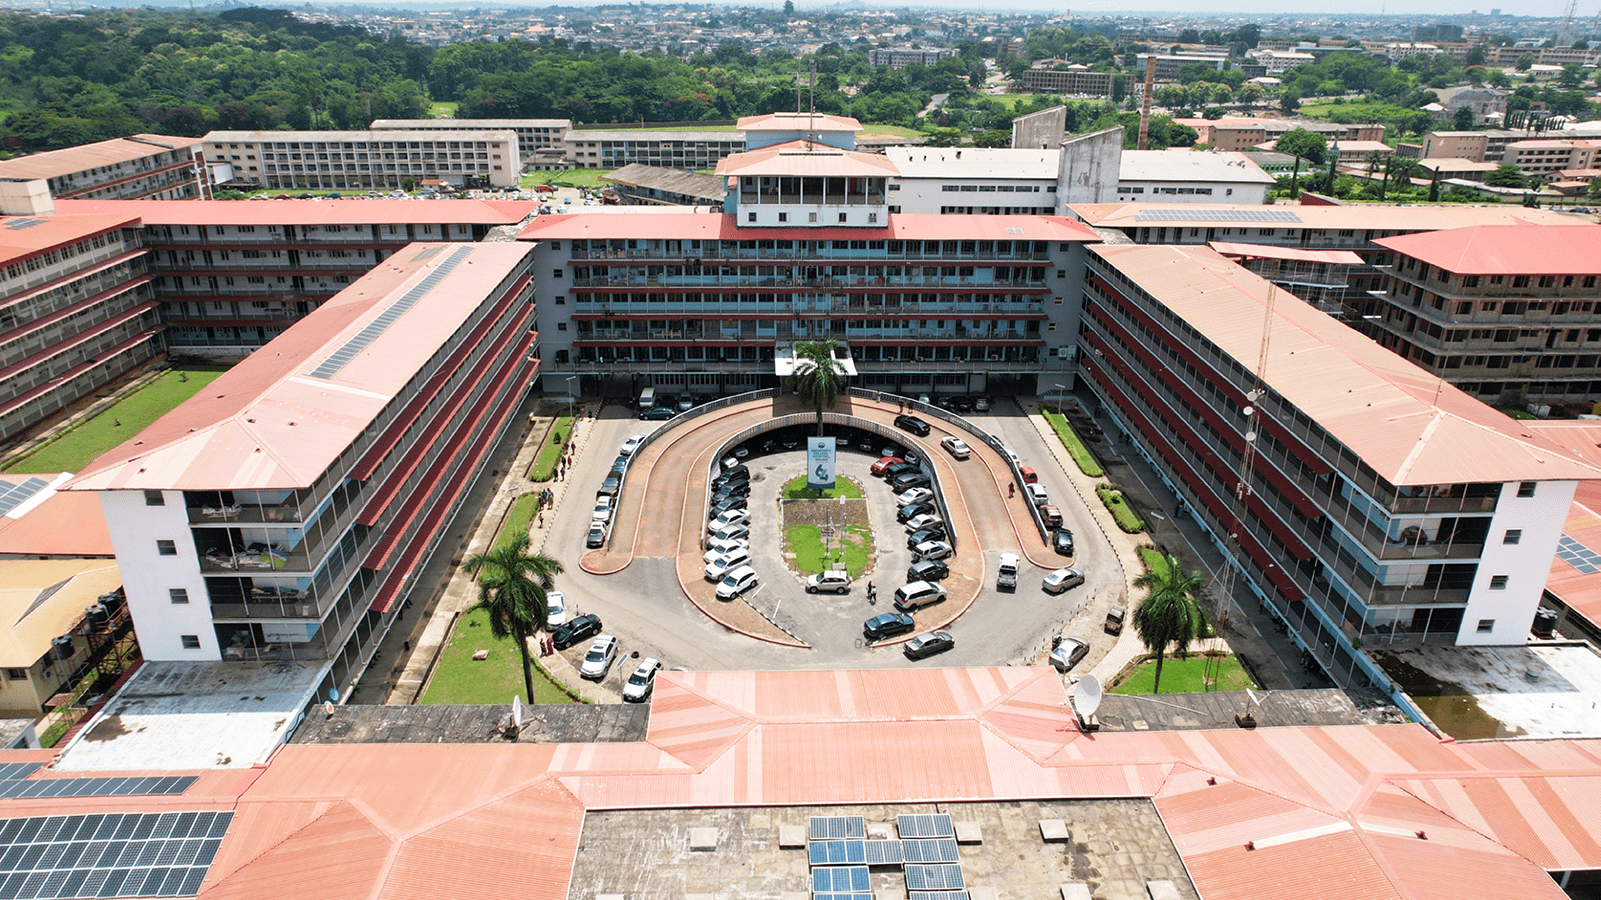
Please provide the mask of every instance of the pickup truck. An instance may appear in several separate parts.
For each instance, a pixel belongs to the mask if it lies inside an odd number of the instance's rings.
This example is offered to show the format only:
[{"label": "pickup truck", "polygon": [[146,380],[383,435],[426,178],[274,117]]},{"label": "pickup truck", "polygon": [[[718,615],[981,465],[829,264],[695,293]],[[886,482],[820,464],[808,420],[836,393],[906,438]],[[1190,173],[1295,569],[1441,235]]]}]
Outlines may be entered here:
[{"label": "pickup truck", "polygon": [[997,583],[997,590],[1015,591],[1017,582],[1019,567],[1019,558],[1016,554],[1006,553],[1001,555],[998,568]]}]

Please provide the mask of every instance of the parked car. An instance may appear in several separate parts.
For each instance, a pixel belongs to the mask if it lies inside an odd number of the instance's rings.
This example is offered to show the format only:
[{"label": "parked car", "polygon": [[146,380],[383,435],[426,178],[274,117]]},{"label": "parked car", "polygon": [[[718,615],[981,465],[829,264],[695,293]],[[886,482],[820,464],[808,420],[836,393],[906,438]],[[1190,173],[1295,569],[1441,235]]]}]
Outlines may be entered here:
[{"label": "parked car", "polygon": [[749,481],[738,481],[726,484],[716,489],[711,498],[714,504],[730,497],[748,497],[750,493]]},{"label": "parked car", "polygon": [[884,613],[870,618],[864,622],[863,629],[864,636],[870,641],[878,641],[885,638],[909,632],[915,629],[915,621],[911,616],[905,613],[897,612],[893,613]]},{"label": "parked car", "polygon": [[742,461],[748,458],[750,454],[749,448],[746,445],[742,444],[735,447],[732,455],[738,460]]},{"label": "parked car", "polygon": [[927,487],[914,487],[898,495],[896,499],[899,504],[903,506],[933,500],[933,491]]},{"label": "parked car", "polygon": [[723,527],[747,522],[750,517],[748,510],[741,508],[739,509],[731,509],[712,517],[712,527],[717,530]]},{"label": "parked car", "polygon": [[757,574],[753,568],[747,565],[743,565],[727,573],[716,588],[716,595],[719,600],[731,600],[755,586],[759,580]]},{"label": "parked car", "polygon": [[912,548],[916,559],[920,561],[927,559],[942,559],[950,557],[954,551],[949,543],[939,540],[930,540],[918,544]]},{"label": "parked car", "polygon": [[895,591],[894,605],[897,610],[906,611],[913,610],[942,601],[946,598],[946,591],[943,585],[937,582],[924,582],[920,581],[904,585]]},{"label": "parked car", "polygon": [[1053,571],[1044,576],[1041,589],[1050,594],[1060,594],[1071,588],[1083,584],[1085,580],[1083,573],[1078,569],[1070,567],[1065,567]]},{"label": "parked car", "polygon": [[919,436],[925,436],[929,434],[931,429],[928,423],[917,417],[906,415],[899,415],[893,420],[896,427]]},{"label": "parked car", "polygon": [[1024,490],[1025,495],[1034,506],[1040,506],[1047,503],[1049,498],[1047,492],[1043,486],[1036,483],[1025,485]]},{"label": "parked car", "polygon": [[1126,614],[1126,607],[1118,606],[1110,610],[1104,624],[1104,629],[1108,634],[1118,635],[1122,631]]},{"label": "parked car", "polygon": [[605,544],[607,534],[606,529],[603,525],[592,524],[586,536],[586,548],[591,549],[602,548]]},{"label": "parked car", "polygon": [[608,495],[597,496],[597,500],[592,513],[592,521],[606,523],[610,521],[613,510],[613,498]]},{"label": "parked car", "polygon": [[923,560],[912,564],[908,569],[906,575],[906,581],[936,581],[944,579],[949,573],[949,567],[947,563],[937,560]]},{"label": "parked car", "polygon": [[742,464],[739,458],[731,454],[721,459],[720,466],[723,471],[727,471],[733,469]]},{"label": "parked car", "polygon": [[749,483],[750,475],[748,468],[739,466],[716,477],[712,482],[713,490],[730,484]]},{"label": "parked car", "polygon": [[891,483],[891,487],[899,492],[914,487],[930,485],[931,480],[927,474],[920,471],[905,472],[895,478]]},{"label": "parked car", "polygon": [[876,477],[883,477],[890,467],[904,463],[904,459],[898,456],[884,455],[870,466],[870,474]]},{"label": "parked car", "polygon": [[694,407],[695,403],[688,395],[681,395],[677,402],[677,408],[679,412],[683,412],[688,411]]},{"label": "parked car", "polygon": [[947,651],[954,647],[954,638],[946,631],[935,631],[918,635],[907,642],[903,647],[903,652],[908,659],[916,660],[921,659]]},{"label": "parked car", "polygon": [[749,531],[748,522],[738,522],[709,529],[709,539],[733,539],[737,540],[748,539]]},{"label": "parked car", "polygon": [[902,461],[891,466],[885,469],[883,475],[886,481],[893,482],[893,480],[903,474],[909,473],[920,472],[920,467],[908,462]]},{"label": "parked car", "polygon": [[552,640],[557,650],[565,649],[582,640],[600,633],[602,628],[602,622],[598,616],[591,614],[576,616],[567,623],[556,628],[552,633]]},{"label": "parked car", "polygon": [[624,457],[631,457],[645,439],[646,435],[641,433],[632,435],[623,443],[619,451],[620,455]]},{"label": "parked car", "polygon": [[1044,504],[1038,507],[1041,518],[1046,526],[1052,528],[1057,528],[1061,526],[1063,520],[1059,508],[1050,504]]},{"label": "parked car", "polygon": [[732,552],[737,549],[749,549],[748,538],[711,538],[707,544],[707,550],[704,556],[704,562],[709,563],[718,557]]},{"label": "parked car", "polygon": [[879,453],[881,457],[892,457],[904,461],[905,448],[895,445],[886,445],[880,449]]},{"label": "parked car", "polygon": [[646,657],[639,664],[623,685],[622,697],[625,702],[643,702],[651,695],[655,679],[661,668],[661,664],[656,658]]},{"label": "parked car", "polygon": [[1018,554],[1008,553],[1002,553],[999,559],[997,577],[997,590],[1015,591],[1020,567],[1020,558]]},{"label": "parked car", "polygon": [[841,570],[830,570],[822,573],[810,575],[806,580],[805,588],[808,593],[816,594],[825,591],[829,591],[839,594],[846,594],[851,588],[851,579],[847,571]]},{"label": "parked car", "polygon": [[923,460],[917,452],[908,448],[901,455],[906,463],[917,468],[921,468]]},{"label": "parked car", "polygon": [[959,438],[952,436],[948,436],[940,440],[940,446],[956,459],[965,460],[969,458],[971,452],[969,447]]},{"label": "parked car", "polygon": [[618,648],[616,637],[609,635],[600,635],[590,646],[581,664],[580,675],[585,679],[597,681],[603,680],[617,656]]},{"label": "parked car", "polygon": [[1066,672],[1079,662],[1087,654],[1089,647],[1087,643],[1077,638],[1065,638],[1050,654],[1050,664],[1061,672]]},{"label": "parked car", "polygon": [[749,547],[743,547],[715,557],[704,566],[704,575],[706,580],[714,582],[720,581],[727,573],[736,568],[748,564],[750,557]]},{"label": "parked car", "polygon": [[617,472],[613,470],[603,481],[597,493],[598,496],[602,495],[607,496],[615,496],[620,489],[621,483],[621,475]]},{"label": "parked car", "polygon": [[736,497],[729,497],[712,505],[709,514],[713,517],[719,516],[726,512],[746,509],[748,504],[746,498],[742,496]]},{"label": "parked car", "polygon": [[974,398],[973,402],[975,411],[980,412],[986,412],[990,411],[991,405],[987,397],[979,396]]},{"label": "parked car", "polygon": [[640,420],[662,421],[673,418],[677,415],[676,411],[669,407],[664,405],[657,405],[644,410],[638,415]]},{"label": "parked car", "polygon": [[937,512],[937,508],[932,503],[921,501],[902,506],[897,515],[898,520],[904,523],[918,516]]},{"label": "parked car", "polygon": [[1073,533],[1067,528],[1058,528],[1054,533],[1052,539],[1052,545],[1054,552],[1060,555],[1071,557],[1075,555],[1075,545]]},{"label": "parked car", "polygon": [[553,628],[565,624],[568,619],[568,611],[564,595],[561,591],[552,590],[546,593],[547,614],[546,619],[547,627]]},{"label": "parked car", "polygon": [[1028,466],[1018,466],[1018,470],[1025,484],[1032,484],[1038,482],[1038,476],[1035,470]]},{"label": "parked car", "polygon": [[946,540],[947,536],[943,526],[920,529],[909,534],[907,540],[907,549],[912,549],[925,542]]},{"label": "parked car", "polygon": [[907,529],[911,531],[922,530],[928,528],[939,527],[943,532],[945,523],[937,513],[923,513],[906,520],[904,524]]}]

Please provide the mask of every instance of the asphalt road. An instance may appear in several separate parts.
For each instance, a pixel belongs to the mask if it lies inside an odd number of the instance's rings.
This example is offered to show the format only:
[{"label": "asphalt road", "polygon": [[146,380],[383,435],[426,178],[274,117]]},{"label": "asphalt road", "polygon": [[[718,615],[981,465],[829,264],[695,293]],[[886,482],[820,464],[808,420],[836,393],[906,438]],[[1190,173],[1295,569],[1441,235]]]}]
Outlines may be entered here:
[{"label": "asphalt road", "polygon": [[[969,554],[984,546],[984,586],[971,608],[947,629],[956,638],[956,647],[948,653],[915,663],[905,659],[898,645],[870,648],[861,639],[861,621],[887,609],[911,559],[889,488],[866,471],[877,457],[852,450],[840,452],[840,472],[867,485],[879,565],[843,596],[805,594],[800,581],[780,560],[775,495],[783,481],[802,471],[801,452],[771,454],[746,460],[756,477],[751,508],[758,513],[753,531],[754,563],[763,583],[750,602],[812,645],[811,650],[784,647],[733,634],[703,614],[682,594],[672,557],[639,555],[618,573],[596,577],[579,569],[592,505],[589,484],[598,487],[621,443],[631,434],[651,430],[654,424],[638,421],[628,409],[612,403],[601,411],[570,474],[577,484],[556,514],[543,551],[562,562],[566,570],[557,580],[576,613],[595,613],[620,641],[624,657],[635,651],[662,659],[666,665],[705,670],[872,668],[910,666],[983,666],[1039,662],[1059,631],[1109,645],[1112,639],[1099,633],[1106,597],[1122,589],[1113,552],[1019,405],[1001,397],[991,412],[974,414],[971,421],[1002,438],[1038,476],[1076,536],[1078,555],[1072,563],[1085,571],[1088,583],[1057,597],[1043,593],[1039,581],[1049,569],[1024,564],[1016,593],[996,592],[993,579],[1000,552],[1019,550],[1020,537],[1035,560],[1059,564],[1030,527],[1019,536],[1006,513],[1005,482],[977,455],[966,461],[944,460],[955,474],[972,517],[974,538],[965,540],[958,552]],[[700,509],[702,499],[653,496],[642,497],[646,510]],[[626,677],[633,664],[623,657],[606,680],[609,685]],[[864,592],[868,579],[878,586],[878,604],[869,606]],[[940,604],[927,609],[930,618],[945,618]],[[923,444],[936,449],[938,428]]]}]

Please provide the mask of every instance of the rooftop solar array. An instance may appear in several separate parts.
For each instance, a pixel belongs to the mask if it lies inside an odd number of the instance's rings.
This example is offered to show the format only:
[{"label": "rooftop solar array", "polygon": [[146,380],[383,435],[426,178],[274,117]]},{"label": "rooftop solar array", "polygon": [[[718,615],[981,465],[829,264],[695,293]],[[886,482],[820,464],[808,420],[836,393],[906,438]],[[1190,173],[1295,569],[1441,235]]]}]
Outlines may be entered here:
[{"label": "rooftop solar array", "polygon": [[1180,208],[1146,208],[1134,216],[1134,221],[1205,221],[1255,223],[1302,223],[1297,212],[1279,209],[1200,210]]},{"label": "rooftop solar array", "polygon": [[897,840],[868,840],[864,844],[867,865],[901,865],[904,861],[904,855],[902,849],[902,842]]},{"label": "rooftop solar array", "polygon": [[870,875],[867,866],[833,866],[831,867],[819,867],[811,869],[814,894],[829,893],[841,893],[870,892]]},{"label": "rooftop solar array", "polygon": [[116,777],[70,778],[27,780],[20,778],[0,778],[0,798],[119,796],[177,795],[183,793],[196,780],[194,776],[166,776],[162,777]]},{"label": "rooftop solar array", "polygon": [[44,219],[20,218],[7,223],[6,228],[9,230],[19,230],[39,225],[44,224]]},{"label": "rooftop solar array", "polygon": [[41,767],[41,763],[5,763],[0,765],[0,779],[19,779],[26,778]]},{"label": "rooftop solar array", "polygon": [[955,834],[951,816],[947,814],[914,814],[897,816],[897,832],[902,839],[915,838],[954,838]]},{"label": "rooftop solar array", "polygon": [[50,485],[48,481],[35,477],[30,477],[18,484],[11,484],[0,480],[0,515],[7,514],[43,489]]},{"label": "rooftop solar array", "polygon": [[959,863],[956,841],[952,838],[929,839],[903,840],[901,843],[904,863]]},{"label": "rooftop solar array", "polygon": [[964,890],[956,891],[909,891],[909,900],[971,900],[968,892]]},{"label": "rooftop solar array", "polygon": [[865,817],[859,816],[812,816],[810,820],[809,840],[814,841],[857,839],[866,839]]},{"label": "rooftop solar array", "polygon": [[1594,574],[1601,571],[1601,555],[1592,550],[1567,534],[1562,534],[1559,540],[1556,556],[1583,574]]},{"label": "rooftop solar array", "polygon": [[428,274],[325,360],[311,372],[312,377],[330,379],[382,334],[453,271],[472,251],[470,247],[460,247]]},{"label": "rooftop solar array", "polygon": [[908,891],[941,891],[965,889],[965,881],[959,864],[908,864],[905,868],[905,872]]},{"label": "rooftop solar array", "polygon": [[42,900],[52,898],[175,897],[197,894],[232,819],[232,812],[171,812],[157,813],[22,817],[0,820],[0,900]]},{"label": "rooftop solar array", "polygon": [[857,840],[847,841],[814,841],[809,844],[809,866],[819,866],[855,864],[859,865],[867,863],[864,841]]},{"label": "rooftop solar array", "polygon": [[874,900],[871,893],[861,892],[863,893],[818,893],[813,895],[813,900]]}]

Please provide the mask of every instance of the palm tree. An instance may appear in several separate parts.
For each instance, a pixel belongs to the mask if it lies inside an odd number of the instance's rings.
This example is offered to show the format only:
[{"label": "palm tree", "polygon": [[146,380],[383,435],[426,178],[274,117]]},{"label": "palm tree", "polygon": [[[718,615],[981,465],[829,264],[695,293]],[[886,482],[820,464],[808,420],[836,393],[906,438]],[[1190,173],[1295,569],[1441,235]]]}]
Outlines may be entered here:
[{"label": "palm tree", "polygon": [[836,357],[837,341],[831,339],[824,341],[799,342],[795,346],[795,368],[789,378],[789,385],[799,396],[801,400],[816,409],[819,431],[822,423],[822,410],[824,406],[834,407],[836,396],[845,386],[845,374]]},{"label": "palm tree", "polygon": [[1168,645],[1176,643],[1180,657],[1185,654],[1192,640],[1209,634],[1209,625],[1194,595],[1204,584],[1203,575],[1185,570],[1177,557],[1169,553],[1161,555],[1159,564],[1150,566],[1135,582],[1137,586],[1149,588],[1150,592],[1135,610],[1133,621],[1138,636],[1147,649],[1157,655],[1153,693],[1158,693],[1164,658]]},{"label": "palm tree", "polygon": [[520,652],[528,701],[533,702],[534,694],[531,662],[527,640],[546,625],[548,609],[546,595],[554,586],[553,578],[564,570],[559,562],[542,554],[529,554],[529,537],[524,533],[509,543],[498,544],[488,552],[472,555],[464,565],[481,567],[479,578],[479,600],[473,609],[483,609],[488,613],[492,634],[501,639],[513,637]]}]

